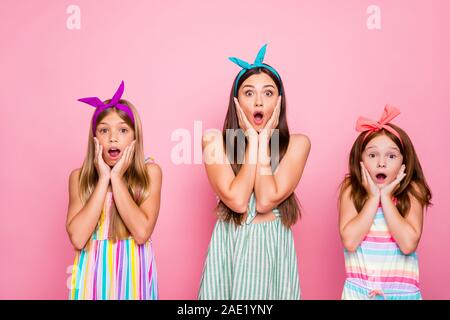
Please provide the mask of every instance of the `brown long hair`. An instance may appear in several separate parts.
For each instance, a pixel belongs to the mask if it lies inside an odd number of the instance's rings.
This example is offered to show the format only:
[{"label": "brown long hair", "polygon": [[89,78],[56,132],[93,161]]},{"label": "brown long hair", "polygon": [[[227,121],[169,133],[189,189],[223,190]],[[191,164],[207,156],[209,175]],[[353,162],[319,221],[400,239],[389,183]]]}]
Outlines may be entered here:
[{"label": "brown long hair", "polygon": [[[128,186],[128,190],[137,204],[140,205],[147,196],[149,192],[150,180],[145,166],[143,147],[143,138],[141,121],[135,107],[129,101],[121,99],[119,103],[128,106],[132,111],[135,122],[134,124],[125,112],[114,107],[109,108],[100,113],[97,119],[97,124],[108,115],[114,112],[130,126],[134,131],[136,141],[135,146],[135,150],[132,163],[124,174],[124,178]],[[94,137],[92,127],[92,119],[89,131],[87,155],[84,160],[79,179],[79,186],[81,201],[85,204],[93,192],[99,178],[94,163],[95,150]],[[110,240],[115,241],[127,238],[130,234],[115,206],[114,202],[111,203],[111,221],[109,231],[109,236]],[[110,102],[110,100],[105,100],[105,104]]]},{"label": "brown long hair", "polygon": [[406,175],[394,192],[394,196],[397,200],[396,207],[404,218],[409,212],[411,205],[410,195],[415,197],[423,207],[430,207],[432,195],[424,176],[423,171],[413,145],[409,137],[404,130],[393,124],[388,124],[399,134],[403,143],[394,134],[384,129],[368,134],[365,139],[366,132],[362,132],[355,141],[352,147],[349,158],[349,171],[341,185],[341,195],[349,187],[351,187],[351,197],[357,211],[361,211],[367,199],[368,195],[362,183],[362,178],[360,164],[362,160],[362,154],[369,142],[376,137],[383,134],[390,138],[398,147],[403,157],[403,163],[406,167]]},{"label": "brown long hair", "polygon": [[[238,159],[239,155],[245,154],[245,144],[237,142],[239,137],[235,135],[226,135],[227,129],[237,130],[242,133],[240,129],[234,101],[234,90],[237,80],[237,76],[233,83],[230,94],[228,108],[223,127],[223,141],[225,146],[230,145],[234,145],[234,151],[231,155],[227,153],[227,157],[230,161],[233,172],[237,176],[242,164],[242,159]],[[279,161],[281,161],[285,154],[289,144],[290,136],[286,116],[286,99],[285,92],[282,81],[268,69],[264,68],[254,68],[247,71],[242,75],[237,84],[238,89],[246,79],[255,74],[265,73],[270,76],[277,86],[278,90],[282,95],[281,106],[280,110],[279,123],[277,127],[279,136]],[[300,206],[297,198],[294,192],[278,206],[281,216],[281,220],[284,226],[289,227],[296,223],[300,215]],[[232,220],[238,225],[242,224],[243,215],[232,210],[228,207],[220,200],[216,208],[219,215],[223,217],[226,222]],[[272,171],[275,170],[274,166],[275,164],[272,158]]]}]

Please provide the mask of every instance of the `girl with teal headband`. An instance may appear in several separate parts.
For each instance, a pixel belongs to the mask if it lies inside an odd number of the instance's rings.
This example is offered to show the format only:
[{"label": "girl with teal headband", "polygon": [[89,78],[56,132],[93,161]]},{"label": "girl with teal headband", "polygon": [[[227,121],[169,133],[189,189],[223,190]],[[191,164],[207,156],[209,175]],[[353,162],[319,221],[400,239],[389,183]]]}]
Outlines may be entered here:
[{"label": "girl with teal headband", "polygon": [[300,299],[300,286],[297,259],[291,227],[298,219],[300,213],[298,202],[294,192],[300,180],[310,149],[310,140],[303,134],[289,134],[286,116],[286,97],[281,78],[276,70],[263,62],[266,49],[266,44],[259,52],[253,64],[234,58],[229,59],[243,68],[235,78],[230,94],[228,109],[222,131],[214,130],[206,132],[203,137],[203,147],[206,171],[211,185],[218,197],[217,211],[218,217],[209,246],[198,295],[198,299]]}]

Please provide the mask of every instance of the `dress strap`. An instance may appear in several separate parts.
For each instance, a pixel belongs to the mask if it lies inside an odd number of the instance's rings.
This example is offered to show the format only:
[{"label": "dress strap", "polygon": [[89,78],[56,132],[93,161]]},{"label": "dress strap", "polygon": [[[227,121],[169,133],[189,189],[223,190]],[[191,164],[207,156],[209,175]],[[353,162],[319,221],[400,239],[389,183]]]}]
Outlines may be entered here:
[{"label": "dress strap", "polygon": [[155,159],[153,157],[149,156],[145,158],[145,163],[150,163],[148,162],[152,163],[155,163]]}]

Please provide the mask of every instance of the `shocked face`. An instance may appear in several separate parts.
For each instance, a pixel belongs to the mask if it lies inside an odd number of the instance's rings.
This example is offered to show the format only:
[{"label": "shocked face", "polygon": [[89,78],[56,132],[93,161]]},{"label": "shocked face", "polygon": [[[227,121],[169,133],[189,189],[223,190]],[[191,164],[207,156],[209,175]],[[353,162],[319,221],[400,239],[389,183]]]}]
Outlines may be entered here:
[{"label": "shocked face", "polygon": [[403,157],[397,145],[386,135],[382,134],[374,138],[367,144],[362,156],[362,160],[370,175],[373,181],[381,188],[389,184],[396,179],[398,173],[403,163]]},{"label": "shocked face", "polygon": [[263,72],[252,75],[243,82],[238,91],[238,97],[239,103],[247,118],[254,128],[254,129],[258,131],[264,127],[271,116],[276,106],[279,95],[278,89],[275,83],[270,76]]},{"label": "shocked face", "polygon": [[96,132],[96,136],[103,148],[103,152],[102,155],[105,162],[112,168],[118,161],[128,145],[134,140],[134,131],[116,112],[112,112],[104,117],[97,125]]}]

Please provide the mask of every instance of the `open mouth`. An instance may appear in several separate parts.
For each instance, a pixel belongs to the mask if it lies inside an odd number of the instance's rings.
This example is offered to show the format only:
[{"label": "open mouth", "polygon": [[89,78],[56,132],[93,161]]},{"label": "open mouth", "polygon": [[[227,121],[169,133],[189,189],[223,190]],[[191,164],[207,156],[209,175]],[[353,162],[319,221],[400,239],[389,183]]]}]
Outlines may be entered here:
[{"label": "open mouth", "polygon": [[119,156],[121,151],[120,150],[120,149],[113,147],[111,147],[108,151],[108,153],[111,159],[115,159]]},{"label": "open mouth", "polygon": [[253,114],[254,123],[257,125],[259,125],[263,123],[264,117],[264,113],[261,111],[255,111]]},{"label": "open mouth", "polygon": [[381,184],[384,183],[387,177],[387,175],[383,173],[380,173],[376,175],[376,179],[377,183]]}]

